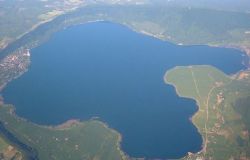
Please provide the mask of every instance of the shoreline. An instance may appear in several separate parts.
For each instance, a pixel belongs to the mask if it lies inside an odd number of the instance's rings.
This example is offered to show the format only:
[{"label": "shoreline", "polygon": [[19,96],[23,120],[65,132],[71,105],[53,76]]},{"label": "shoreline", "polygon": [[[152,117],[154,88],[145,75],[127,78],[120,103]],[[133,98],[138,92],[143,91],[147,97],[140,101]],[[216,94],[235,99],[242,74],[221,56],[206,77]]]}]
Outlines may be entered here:
[{"label": "shoreline", "polygon": [[186,156],[182,157],[183,158],[190,154],[190,153],[194,154],[198,154],[202,152],[204,148],[204,138],[200,131],[200,128],[199,127],[195,125],[194,121],[194,117],[197,115],[200,110],[200,106],[199,102],[195,99],[191,97],[185,96],[181,96],[181,95],[178,90],[176,85],[166,80],[168,79],[166,78],[168,73],[169,73],[170,70],[175,69],[179,67],[180,67],[182,66],[177,66],[167,71],[166,72],[164,76],[164,83],[165,81],[166,85],[168,85],[172,86],[175,90],[176,93],[178,97],[183,98],[185,98],[195,101],[197,107],[197,111],[193,114],[192,115],[189,119],[192,124],[194,125],[200,135],[201,135],[202,139],[202,145],[201,150],[195,153],[189,152],[188,152]]},{"label": "shoreline", "polygon": [[25,159],[30,160],[38,160],[38,154],[36,149],[34,148],[33,148],[25,143],[21,142],[21,140],[20,140],[12,133],[8,130],[4,123],[5,122],[0,122],[0,129],[1,135],[0,133],[1,137],[2,137],[12,145],[15,147],[24,155]]},{"label": "shoreline", "polygon": [[[194,125],[201,136],[202,138],[202,147],[200,151],[194,153],[190,152],[188,152],[188,155],[199,154],[201,154],[204,150],[205,146],[206,148],[206,143],[204,143],[206,140],[205,136],[203,136],[202,128],[198,128],[200,127],[196,125],[194,119],[199,113],[200,110],[201,112],[201,105],[200,105],[198,100],[194,97],[181,95],[178,89],[177,85],[167,80],[167,77],[171,70],[173,70],[177,69],[181,67],[185,67],[200,66],[210,66],[208,65],[192,65],[190,66],[176,66],[166,71],[164,75],[164,82],[168,85],[172,86],[174,88],[177,95],[178,96],[181,98],[186,98],[192,100],[194,100],[197,106],[198,107],[196,112],[190,118],[191,123]],[[233,80],[237,79],[236,75],[246,71],[249,71],[249,67],[244,70],[241,70],[231,75],[229,75],[220,70],[226,77],[232,80]],[[216,67],[212,66],[210,67],[212,67],[218,70]],[[184,158],[187,156],[183,157]]]},{"label": "shoreline", "polygon": [[[117,149],[124,155],[124,159],[127,157],[125,153],[121,148],[122,136],[118,131],[114,129],[109,127],[106,123],[99,120],[90,120],[91,121],[96,121],[102,124],[103,124],[104,127],[111,129],[112,132],[118,133],[118,140]],[[64,129],[65,126],[71,127],[71,125],[76,125],[80,123],[84,123],[84,121],[83,121],[72,119],[69,120],[57,126],[53,126],[52,125],[52,129],[57,129],[56,127],[60,126]],[[195,101],[198,107],[197,111],[192,115],[191,120],[192,124],[194,125],[193,121],[193,117],[197,115],[199,111],[200,107],[197,100],[189,97],[184,97],[179,94],[177,89],[175,85],[170,83],[164,78],[164,81],[166,83],[173,86],[175,88],[176,94],[180,97],[187,98],[191,99]],[[157,37],[157,35],[150,34],[136,30],[137,29],[129,28],[131,27],[125,24],[119,23],[117,23],[123,25],[136,32],[141,34],[155,38],[156,38],[165,42],[169,42],[171,43],[173,42]],[[217,46],[209,45],[209,44],[205,46],[215,47],[226,48],[231,48],[236,49],[242,51],[249,57],[250,57],[250,50],[246,50],[235,47],[229,46],[230,47],[222,46]],[[51,126],[45,126],[34,123],[17,115],[15,113],[15,108],[14,110],[13,108],[14,112],[11,113],[16,117],[34,124],[41,127],[51,127]],[[75,24],[78,25],[83,25],[89,23],[102,22],[104,21],[105,23],[105,20],[97,20],[93,21],[90,21],[84,22],[80,24]],[[10,80],[1,88],[0,89],[0,93],[4,87],[10,82],[16,78],[14,78]],[[176,45],[187,46],[193,46],[191,45],[180,44],[172,43]],[[23,75],[28,69],[16,77],[17,78]],[[4,105],[5,105],[4,101],[1,101],[1,97],[0,100],[0,105]],[[165,73],[164,77],[167,75],[168,71],[172,69],[170,69]],[[250,67],[250,66],[245,66],[248,68],[246,69],[247,71]],[[74,25],[72,25],[68,26],[65,28],[70,27]],[[195,125],[197,129],[198,130],[199,130],[197,126]],[[242,71],[238,71],[236,74]],[[202,151],[202,150],[198,152],[196,153],[198,153]],[[89,120],[85,120],[88,121],[89,121]],[[202,138],[203,140],[203,135]],[[3,102],[2,104],[1,103],[2,102]]]},{"label": "shoreline", "polygon": [[[79,119],[70,119],[66,121],[56,125],[42,125],[35,123],[16,114],[15,110],[16,110],[15,106],[11,105],[9,111],[10,116],[12,116],[19,121],[22,121],[38,127],[54,130],[54,131],[59,130],[65,130],[73,128],[71,127],[76,127],[79,125],[84,125],[85,122],[93,122],[98,123],[102,126],[118,136],[116,146],[117,151],[120,153],[122,160],[127,160],[130,158],[129,155],[124,152],[121,147],[122,138],[122,134],[115,129],[110,127],[109,126],[107,123],[98,119],[96,119],[90,118],[89,120],[85,120],[83,121]],[[40,154],[35,152],[37,152],[36,149],[31,147],[26,144],[21,142],[20,141],[17,137],[6,128],[4,122],[0,121],[0,132],[2,133],[5,135],[5,131],[4,134],[2,131],[2,127],[4,127],[4,131],[5,130],[8,135],[3,137],[6,138],[7,138],[8,141],[17,141],[18,143],[13,143],[14,147],[16,144],[20,149],[25,151],[26,153],[26,149],[28,146],[28,150],[32,151],[32,156],[36,156],[34,157],[30,157],[32,158],[27,160],[38,160],[38,154]],[[7,105],[8,104],[4,104],[1,106],[0,104],[0,108],[2,107],[6,107],[3,105]],[[12,137],[8,137],[9,134]],[[23,145],[26,148],[22,148]],[[19,145],[21,144],[21,148]],[[14,138],[14,139],[11,138],[15,137]],[[1,133],[0,135],[1,137]]]}]

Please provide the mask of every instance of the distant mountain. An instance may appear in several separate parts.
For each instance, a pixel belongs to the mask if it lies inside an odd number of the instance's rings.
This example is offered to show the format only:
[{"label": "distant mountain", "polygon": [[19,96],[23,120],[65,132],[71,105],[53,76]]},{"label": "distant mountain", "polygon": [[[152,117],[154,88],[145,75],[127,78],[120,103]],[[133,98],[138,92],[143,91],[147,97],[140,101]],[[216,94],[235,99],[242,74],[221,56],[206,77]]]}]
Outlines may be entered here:
[{"label": "distant mountain", "polygon": [[151,3],[160,4],[174,5],[186,7],[190,7],[205,8],[221,10],[226,10],[242,12],[249,12],[250,14],[250,0],[151,0]]}]

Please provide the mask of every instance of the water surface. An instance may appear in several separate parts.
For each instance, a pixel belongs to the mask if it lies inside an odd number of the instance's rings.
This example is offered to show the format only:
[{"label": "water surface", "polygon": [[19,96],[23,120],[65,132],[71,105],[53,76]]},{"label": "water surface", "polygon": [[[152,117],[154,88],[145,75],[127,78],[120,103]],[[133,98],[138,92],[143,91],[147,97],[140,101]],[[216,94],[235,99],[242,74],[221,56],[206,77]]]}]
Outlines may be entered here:
[{"label": "water surface", "polygon": [[75,26],[56,33],[48,42],[32,50],[31,65],[28,72],[9,84],[3,92],[5,102],[15,104],[17,114],[34,122],[47,125],[58,124],[72,118],[89,119],[96,116],[107,123],[111,127],[119,131],[123,135],[122,149],[131,156],[136,157],[159,158],[179,158],[190,152],[196,152],[201,149],[202,141],[201,137],[194,125],[188,120],[197,110],[197,106],[193,100],[178,97],[173,87],[164,83],[163,76],[168,69],[179,65],[210,64],[229,74],[244,68],[242,64],[242,53],[233,49],[215,48],[204,46],[177,46],[151,37],[136,33],[123,26],[111,23],[98,22]]}]

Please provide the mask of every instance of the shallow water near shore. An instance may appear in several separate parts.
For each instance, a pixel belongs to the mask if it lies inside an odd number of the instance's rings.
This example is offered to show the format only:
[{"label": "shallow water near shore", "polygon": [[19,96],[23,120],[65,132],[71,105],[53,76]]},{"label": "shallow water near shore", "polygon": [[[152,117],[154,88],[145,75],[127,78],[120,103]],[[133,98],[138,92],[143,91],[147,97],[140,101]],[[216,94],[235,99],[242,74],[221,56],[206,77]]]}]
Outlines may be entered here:
[{"label": "shallow water near shore", "polygon": [[35,123],[46,125],[56,125],[70,119],[77,119],[86,120],[96,116],[122,134],[122,149],[129,155],[133,157],[162,158],[179,158],[190,152],[196,152],[201,149],[202,141],[200,134],[189,119],[198,109],[194,100],[179,97],[173,87],[164,83],[164,74],[169,69],[181,65],[201,65],[206,64],[215,66],[226,73],[231,74],[245,68],[243,64],[243,53],[234,49],[216,48],[205,46],[179,46],[137,33],[119,24],[103,22],[95,22],[71,27],[62,31],[55,33],[49,41],[32,50],[31,65],[28,71],[19,78],[7,85],[3,92],[4,101],[15,105],[17,114]]}]

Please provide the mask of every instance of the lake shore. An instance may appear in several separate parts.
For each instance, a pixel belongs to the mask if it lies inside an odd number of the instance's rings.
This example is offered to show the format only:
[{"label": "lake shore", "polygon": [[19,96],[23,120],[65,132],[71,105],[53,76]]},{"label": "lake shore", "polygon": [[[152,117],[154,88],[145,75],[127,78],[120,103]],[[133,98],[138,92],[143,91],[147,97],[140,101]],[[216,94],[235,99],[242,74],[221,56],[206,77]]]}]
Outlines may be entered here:
[{"label": "lake shore", "polygon": [[[74,121],[73,125],[75,123]],[[121,139],[121,138],[120,137],[120,139]]]}]

